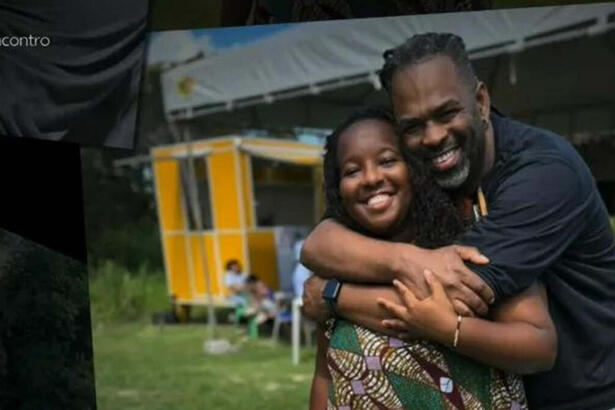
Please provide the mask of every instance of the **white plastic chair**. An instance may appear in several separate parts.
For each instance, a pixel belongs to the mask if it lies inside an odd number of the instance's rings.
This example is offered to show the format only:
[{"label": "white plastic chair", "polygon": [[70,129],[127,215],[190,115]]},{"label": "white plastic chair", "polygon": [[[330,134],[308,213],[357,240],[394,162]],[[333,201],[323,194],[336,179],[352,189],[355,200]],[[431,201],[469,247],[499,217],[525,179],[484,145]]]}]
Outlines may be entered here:
[{"label": "white plastic chair", "polygon": [[274,295],[276,306],[278,310],[274,319],[272,334],[272,341],[277,342],[279,338],[279,333],[280,327],[282,323],[288,323],[292,321],[292,313],[286,309],[282,308],[284,304],[290,302],[292,303],[293,297],[292,293],[284,292],[276,292]]}]

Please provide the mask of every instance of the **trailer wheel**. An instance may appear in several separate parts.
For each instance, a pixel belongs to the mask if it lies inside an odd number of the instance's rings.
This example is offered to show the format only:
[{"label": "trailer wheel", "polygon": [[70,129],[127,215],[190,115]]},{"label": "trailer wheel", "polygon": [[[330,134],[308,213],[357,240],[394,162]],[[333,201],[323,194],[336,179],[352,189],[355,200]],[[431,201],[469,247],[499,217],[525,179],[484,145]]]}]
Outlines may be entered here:
[{"label": "trailer wheel", "polygon": [[186,323],[189,321],[191,312],[191,306],[189,305],[176,305],[175,310],[175,314],[179,323]]}]

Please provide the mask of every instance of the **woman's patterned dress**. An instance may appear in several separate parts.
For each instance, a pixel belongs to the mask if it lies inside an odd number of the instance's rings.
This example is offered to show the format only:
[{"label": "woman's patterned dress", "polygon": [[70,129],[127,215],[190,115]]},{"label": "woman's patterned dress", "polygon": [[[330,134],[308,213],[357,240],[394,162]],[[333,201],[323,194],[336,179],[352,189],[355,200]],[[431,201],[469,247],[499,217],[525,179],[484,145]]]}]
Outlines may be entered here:
[{"label": "woman's patterned dress", "polygon": [[327,333],[330,342],[327,354],[327,363],[332,379],[329,394],[328,409],[348,410],[353,409],[494,409],[528,409],[520,377],[481,364],[440,345],[424,341],[406,342],[374,332],[344,320],[333,320]]}]

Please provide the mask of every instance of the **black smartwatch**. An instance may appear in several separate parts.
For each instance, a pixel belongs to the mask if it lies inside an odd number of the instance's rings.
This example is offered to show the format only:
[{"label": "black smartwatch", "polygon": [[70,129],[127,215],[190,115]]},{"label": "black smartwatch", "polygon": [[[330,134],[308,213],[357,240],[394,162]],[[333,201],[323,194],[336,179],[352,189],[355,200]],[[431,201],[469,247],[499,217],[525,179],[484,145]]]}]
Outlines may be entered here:
[{"label": "black smartwatch", "polygon": [[326,283],[322,293],[322,297],[327,305],[331,314],[335,316],[337,315],[336,305],[339,294],[341,289],[342,283],[336,279],[330,279]]}]

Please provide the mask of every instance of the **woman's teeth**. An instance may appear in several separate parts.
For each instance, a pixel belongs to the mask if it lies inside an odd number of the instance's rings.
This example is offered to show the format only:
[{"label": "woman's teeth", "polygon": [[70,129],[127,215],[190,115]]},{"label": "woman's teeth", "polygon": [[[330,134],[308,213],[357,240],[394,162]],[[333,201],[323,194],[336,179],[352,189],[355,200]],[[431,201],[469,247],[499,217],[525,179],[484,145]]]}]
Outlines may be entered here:
[{"label": "woman's teeth", "polygon": [[389,194],[378,194],[368,199],[367,204],[370,205],[370,206],[379,204],[387,200],[390,196]]}]

